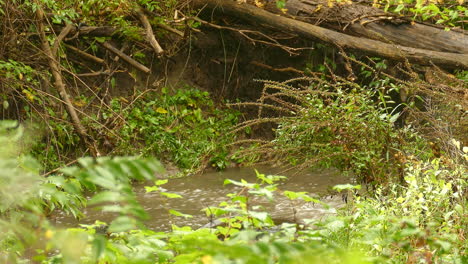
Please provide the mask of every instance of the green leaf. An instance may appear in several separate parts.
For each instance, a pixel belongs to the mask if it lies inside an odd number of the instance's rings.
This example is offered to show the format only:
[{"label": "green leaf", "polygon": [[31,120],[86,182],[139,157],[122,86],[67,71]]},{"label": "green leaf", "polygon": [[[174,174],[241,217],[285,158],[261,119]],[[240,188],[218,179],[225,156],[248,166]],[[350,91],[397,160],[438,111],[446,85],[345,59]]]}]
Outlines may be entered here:
[{"label": "green leaf", "polygon": [[264,212],[261,212],[249,211],[249,214],[250,216],[255,218],[263,222],[267,221],[269,217],[268,213]]},{"label": "green leaf", "polygon": [[182,213],[178,211],[171,209],[169,211],[170,214],[181,217],[188,218],[192,218],[193,216],[191,215]]},{"label": "green leaf", "polygon": [[400,4],[395,8],[394,12],[398,13],[403,10],[405,6],[403,5],[405,4]]},{"label": "green leaf", "polygon": [[97,235],[99,236],[94,236],[94,240],[92,242],[93,256],[95,261],[97,261],[106,249],[106,245],[107,241],[105,237],[101,235]]},{"label": "green leaf", "polygon": [[160,190],[160,187],[156,186],[145,186],[146,193],[155,192]]},{"label": "green leaf", "polygon": [[359,190],[361,189],[361,185],[344,184],[340,184],[342,185],[335,185],[333,188],[333,190],[339,191],[346,190],[352,190],[354,189]]},{"label": "green leaf", "polygon": [[286,6],[286,1],[284,0],[276,0],[276,7],[279,9],[284,9]]},{"label": "green leaf", "polygon": [[100,43],[104,43],[106,41],[106,37],[95,37],[96,40]]},{"label": "green leaf", "polygon": [[121,194],[117,192],[111,191],[104,191],[95,195],[89,202],[90,205],[102,203],[104,203],[119,202],[123,200],[123,198]]},{"label": "green leaf", "polygon": [[182,198],[182,196],[178,194],[165,192],[161,192],[161,196],[162,195],[166,197],[171,199],[176,198]]},{"label": "green leaf", "polygon": [[162,185],[163,185],[169,182],[167,181],[169,180],[165,179],[163,180],[159,180],[155,181],[155,185],[159,186]]},{"label": "green leaf", "polygon": [[136,220],[130,217],[126,216],[121,216],[112,221],[112,222],[109,227],[109,232],[121,232],[130,230],[136,228]]}]

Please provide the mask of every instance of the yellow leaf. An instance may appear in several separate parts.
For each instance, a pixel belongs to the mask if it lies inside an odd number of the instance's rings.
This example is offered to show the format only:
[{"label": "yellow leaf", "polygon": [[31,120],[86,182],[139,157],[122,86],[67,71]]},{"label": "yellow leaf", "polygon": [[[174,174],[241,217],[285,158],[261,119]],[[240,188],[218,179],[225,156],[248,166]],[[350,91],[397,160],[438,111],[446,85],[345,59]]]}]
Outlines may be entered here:
[{"label": "yellow leaf", "polygon": [[288,10],[289,9],[283,8],[279,10],[281,10],[284,14],[286,14]]},{"label": "yellow leaf", "polygon": [[127,99],[123,97],[119,97],[119,99],[121,102],[128,103],[128,100]]},{"label": "yellow leaf", "polygon": [[156,112],[163,114],[165,114],[169,112],[163,108],[159,107],[156,109]]},{"label": "yellow leaf", "polygon": [[465,1],[463,0],[458,0],[457,3],[458,1],[459,5],[463,5]]},{"label": "yellow leaf", "polygon": [[22,92],[24,93],[28,100],[33,101],[34,101],[34,95],[30,92],[27,90],[23,90]]},{"label": "yellow leaf", "polygon": [[51,239],[53,236],[53,231],[49,230],[47,230],[44,235],[45,235],[46,240],[47,239]]},{"label": "yellow leaf", "polygon": [[20,72],[18,78],[19,76],[19,80],[23,80],[23,74],[21,73]]},{"label": "yellow leaf", "polygon": [[86,102],[83,100],[75,100],[77,101],[73,101],[73,104],[79,107],[82,107],[86,105]]},{"label": "yellow leaf", "polygon": [[315,12],[316,12],[320,11],[323,6],[324,5],[319,4],[314,11]]},{"label": "yellow leaf", "polygon": [[212,256],[208,255],[206,255],[202,257],[201,260],[203,264],[211,264],[213,263],[212,258]]},{"label": "yellow leaf", "polygon": [[329,8],[333,8],[334,5],[332,1],[329,0],[328,2],[328,6]]},{"label": "yellow leaf", "polygon": [[255,5],[260,8],[263,8],[264,7],[264,3],[263,3],[259,0],[255,0]]}]

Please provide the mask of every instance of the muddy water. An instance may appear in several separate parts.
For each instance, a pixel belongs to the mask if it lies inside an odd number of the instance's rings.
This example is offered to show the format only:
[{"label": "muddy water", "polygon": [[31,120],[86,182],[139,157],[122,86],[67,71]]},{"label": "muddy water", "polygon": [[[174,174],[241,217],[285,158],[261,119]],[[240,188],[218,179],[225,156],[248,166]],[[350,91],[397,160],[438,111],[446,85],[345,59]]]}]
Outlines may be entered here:
[{"label": "muddy water", "polygon": [[[183,226],[187,225],[197,229],[211,221],[201,209],[216,206],[222,201],[227,201],[226,194],[239,191],[239,187],[231,185],[222,185],[225,179],[239,180],[243,179],[249,182],[256,182],[255,170],[251,168],[234,168],[219,172],[210,172],[179,179],[173,179],[163,186],[166,191],[182,195],[184,199],[163,199],[156,193],[146,193],[144,187],[151,184],[137,184],[134,189],[140,202],[151,217],[146,223],[147,227],[156,230],[169,230],[172,224]],[[278,173],[279,169],[265,168],[258,168],[260,172],[266,174],[278,174],[288,176],[288,179],[279,184],[278,189],[283,190],[308,192],[313,196],[321,196],[323,201],[331,207],[327,209],[320,205],[296,201],[292,202],[278,194],[273,203],[265,199],[255,199],[250,203],[263,206],[266,211],[270,213],[275,223],[302,221],[306,219],[319,219],[336,212],[336,208],[343,205],[340,195],[332,196],[326,195],[332,186],[350,182],[350,179],[341,175],[335,170],[310,171],[292,175],[285,173]],[[70,227],[81,224],[90,224],[97,220],[109,222],[116,216],[91,209],[86,209],[84,213],[88,216],[79,222],[71,217],[63,215],[56,215],[53,219],[58,225]],[[168,209],[173,209],[194,217],[186,219],[168,214]]]}]

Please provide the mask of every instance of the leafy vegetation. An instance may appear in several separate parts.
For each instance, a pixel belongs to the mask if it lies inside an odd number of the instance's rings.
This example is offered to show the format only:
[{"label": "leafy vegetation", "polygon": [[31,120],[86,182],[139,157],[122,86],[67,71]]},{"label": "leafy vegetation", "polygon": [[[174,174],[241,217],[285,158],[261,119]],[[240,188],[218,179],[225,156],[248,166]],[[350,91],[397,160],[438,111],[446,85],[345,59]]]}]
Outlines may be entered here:
[{"label": "leafy vegetation", "polygon": [[[191,169],[203,168],[207,165],[219,169],[225,169],[229,163],[227,156],[230,152],[227,146],[233,139],[225,136],[229,131],[230,127],[237,123],[238,113],[230,109],[222,110],[216,109],[208,93],[188,88],[184,90],[178,90],[172,95],[167,89],[163,89],[162,93],[147,93],[132,105],[128,106],[119,99],[114,99],[111,103],[112,111],[125,120],[122,125],[117,127],[119,133],[116,135],[122,139],[114,141],[120,142],[115,151],[118,155],[139,152],[146,156],[154,155],[174,163],[178,168]],[[105,114],[105,120],[115,120],[116,116],[110,112]]]},{"label": "leafy vegetation", "polygon": [[[273,201],[277,195],[283,195],[291,199],[301,199],[307,203],[321,202],[305,193],[296,193],[277,189],[277,182],[285,177],[266,175],[257,172],[258,183],[250,183],[243,181],[226,180],[225,184],[234,184],[240,187],[239,192],[228,194],[229,200],[220,203],[219,207],[206,209],[207,213],[219,219],[221,224],[214,229],[204,228],[194,230],[189,227],[173,227],[171,232],[159,232],[146,229],[140,221],[146,218],[144,210],[139,206],[131,189],[130,180],[154,179],[154,172],[160,170],[159,162],[129,158],[91,160],[87,159],[80,160],[80,165],[63,169],[63,176],[57,176],[47,179],[40,178],[31,164],[11,153],[2,152],[2,160],[2,208],[1,260],[13,262],[29,258],[42,263],[195,263],[226,263],[230,262],[243,263],[295,263],[299,262],[358,263],[398,263],[423,260],[440,262],[462,263],[466,262],[466,204],[467,173],[464,167],[447,166],[437,159],[427,162],[413,162],[405,168],[405,184],[393,184],[377,189],[374,195],[354,196],[338,215],[327,219],[323,222],[287,223],[275,226],[269,215],[260,208],[251,205],[249,200],[255,197],[264,197]],[[45,216],[55,204],[66,210],[77,213],[72,208],[83,208],[84,189],[98,191],[88,203],[100,205],[102,210],[115,212],[117,216],[109,226],[102,222],[77,228],[60,229],[51,225]],[[21,186],[21,199],[8,199],[6,190],[19,187],[17,182],[7,180],[12,170],[16,170],[15,178],[35,184]],[[161,186],[168,181],[157,180],[154,185],[146,188],[148,192],[158,192],[171,199],[180,197],[176,194],[167,193]],[[350,191],[358,186],[337,186],[340,191]],[[66,198],[71,195],[76,195],[82,199],[75,200]],[[175,216],[184,216],[181,212],[171,211]]]},{"label": "leafy vegetation", "polygon": [[413,20],[428,21],[438,24],[450,27],[459,27],[465,29],[466,25],[465,19],[468,15],[468,10],[466,7],[464,0],[454,0],[431,2],[433,1],[415,1],[411,0],[407,1],[401,1],[386,0],[382,1],[374,1],[374,6],[379,7],[383,7],[384,11],[389,11],[404,16],[410,16]]},{"label": "leafy vegetation", "polygon": [[[350,171],[361,180],[365,182],[385,182],[389,180],[388,175],[401,176],[406,156],[419,156],[425,158],[434,156],[428,147],[427,142],[410,128],[395,130],[395,121],[400,117],[401,111],[393,112],[389,105],[390,99],[382,87],[371,88],[341,79],[335,82],[329,82],[319,78],[295,79],[296,83],[289,81],[281,83],[268,81],[264,83],[264,93],[258,101],[259,111],[259,118],[240,123],[237,129],[248,127],[267,122],[277,123],[274,140],[261,144],[255,148],[241,151],[241,154],[246,156],[267,153],[274,155],[273,159],[283,162],[287,162],[299,169],[317,166],[339,168],[345,171]],[[279,117],[271,118],[268,109],[281,113]],[[252,103],[240,103],[239,105],[250,106]]]},{"label": "leafy vegetation", "polygon": [[[412,21],[429,22],[432,24],[445,26],[448,31],[451,28],[457,28],[466,29],[466,22],[465,20],[468,15],[468,10],[465,4],[465,0],[443,0],[437,1],[415,0],[373,0],[366,3],[385,12],[393,13],[398,16],[394,18],[408,19]],[[339,0],[327,0],[328,7],[332,8],[336,5],[346,5],[353,4],[353,1]],[[284,8],[286,1],[281,0],[277,2],[278,8]]]}]

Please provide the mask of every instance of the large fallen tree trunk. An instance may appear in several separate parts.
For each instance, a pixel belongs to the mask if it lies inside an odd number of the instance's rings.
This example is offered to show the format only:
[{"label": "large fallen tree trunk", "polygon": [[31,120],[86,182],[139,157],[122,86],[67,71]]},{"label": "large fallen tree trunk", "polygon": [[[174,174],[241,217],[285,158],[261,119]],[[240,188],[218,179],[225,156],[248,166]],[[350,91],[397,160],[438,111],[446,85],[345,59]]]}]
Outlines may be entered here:
[{"label": "large fallen tree trunk", "polygon": [[[318,39],[324,42],[330,43],[344,49],[358,50],[365,53],[383,57],[398,61],[407,60],[413,63],[424,65],[436,64],[444,67],[455,68],[463,68],[468,69],[468,53],[464,53],[465,47],[459,47],[463,53],[457,52],[444,52],[427,49],[417,48],[401,45],[385,43],[385,42],[362,37],[352,36],[297,20],[281,16],[249,4],[240,4],[236,1],[224,0],[194,0],[193,3],[198,7],[204,7],[217,12],[222,12],[232,16],[241,18],[249,22],[263,25],[271,28],[296,34],[302,37]],[[418,41],[418,38],[413,41]]]},{"label": "large fallen tree trunk", "polygon": [[328,7],[328,1],[324,0],[287,0],[285,8],[285,13],[278,9],[274,3],[270,3],[265,6],[265,10],[316,25],[320,25],[324,27],[333,29],[344,33],[381,41],[386,43],[403,45],[409,47],[455,53],[468,53],[468,32],[447,31],[442,28],[435,27],[434,25],[425,25],[417,23],[413,23],[407,18],[398,16],[384,12],[380,9],[356,3],[348,4],[334,4],[332,7]]}]

